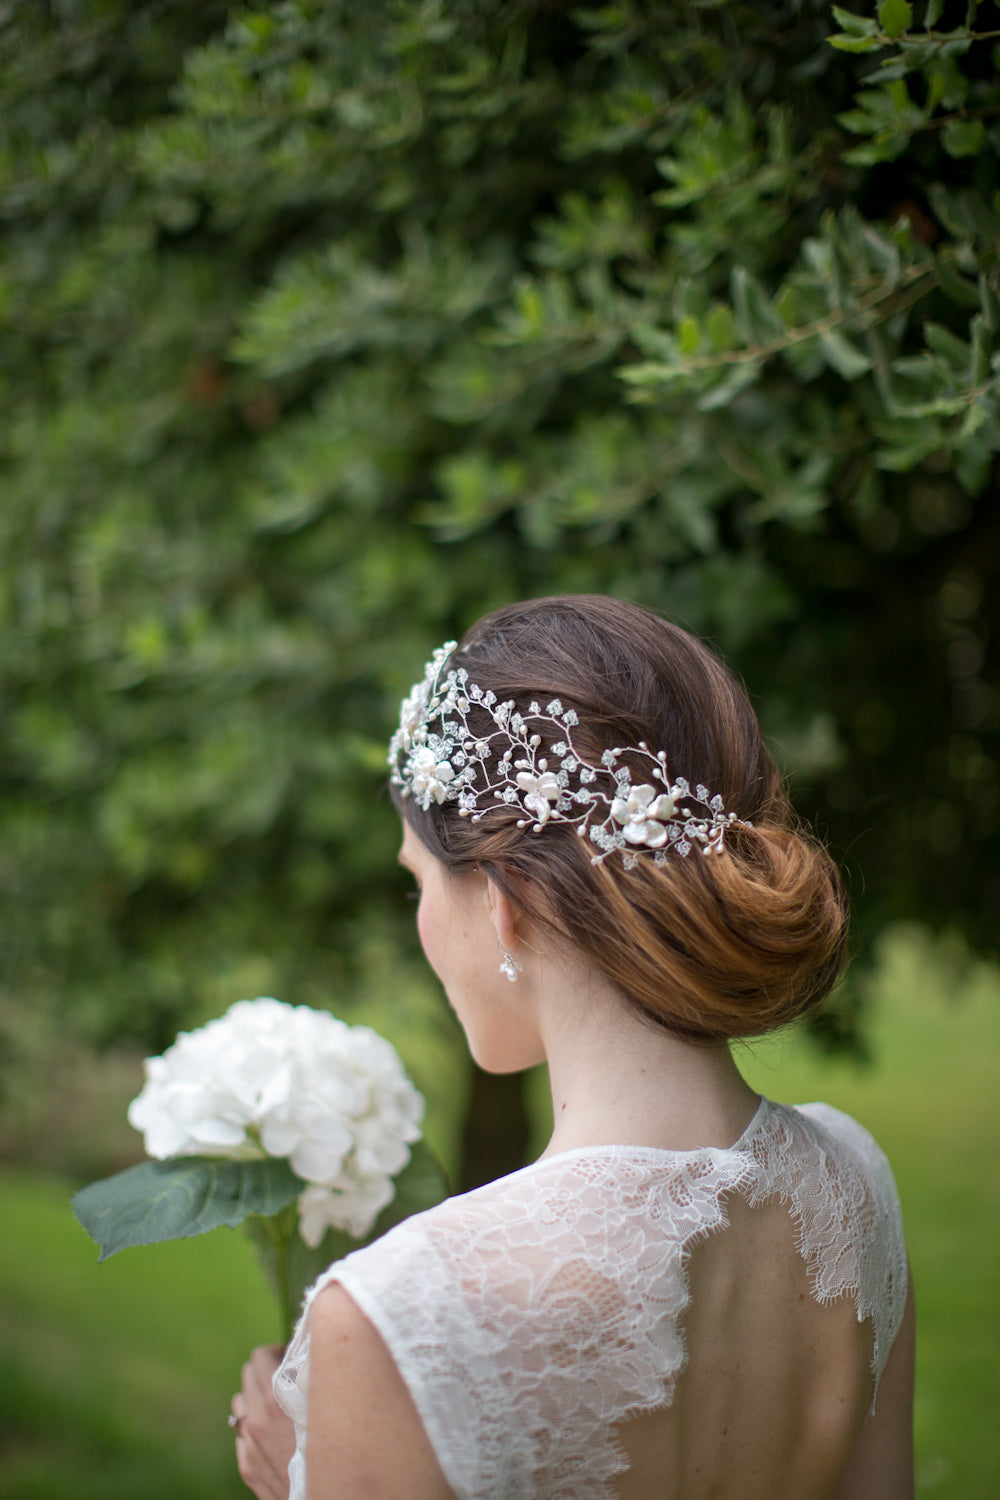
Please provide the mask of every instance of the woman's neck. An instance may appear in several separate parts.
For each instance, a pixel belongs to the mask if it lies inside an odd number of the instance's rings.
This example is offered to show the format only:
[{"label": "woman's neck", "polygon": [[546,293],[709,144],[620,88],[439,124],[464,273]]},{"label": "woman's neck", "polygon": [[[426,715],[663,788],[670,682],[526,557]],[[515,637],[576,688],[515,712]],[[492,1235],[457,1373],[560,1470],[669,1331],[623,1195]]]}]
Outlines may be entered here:
[{"label": "woman's neck", "polygon": [[758,1098],[741,1077],[726,1043],[691,1043],[656,1025],[591,972],[587,983],[549,991],[540,1016],[553,1100],[554,1128],[545,1155],[579,1146],[606,1144],[635,1144],[678,1150],[731,1145],[743,1133],[757,1106]]}]

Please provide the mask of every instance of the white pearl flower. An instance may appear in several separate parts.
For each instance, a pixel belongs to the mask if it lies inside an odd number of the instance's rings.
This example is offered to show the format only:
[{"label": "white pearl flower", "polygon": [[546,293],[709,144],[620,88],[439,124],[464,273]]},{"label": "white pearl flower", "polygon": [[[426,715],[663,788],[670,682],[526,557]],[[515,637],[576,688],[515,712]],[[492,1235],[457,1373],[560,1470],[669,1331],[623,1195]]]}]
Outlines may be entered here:
[{"label": "white pearl flower", "polygon": [[412,751],[408,763],[410,782],[414,794],[426,809],[432,797],[439,805],[445,800],[449,783],[455,779],[455,770],[447,759],[439,758],[436,752],[428,747],[421,747]]},{"label": "white pearl flower", "polygon": [[676,807],[674,797],[668,794],[657,794],[657,789],[649,783],[629,788],[627,796],[614,799],[611,806],[611,816],[622,826],[622,834],[627,843],[653,848],[663,847],[667,841],[667,832],[664,824],[675,817]]},{"label": "white pearl flower", "polygon": [[523,804],[526,810],[532,813],[540,824],[544,824],[551,815],[552,805],[558,802],[562,794],[562,787],[556,774],[552,772],[546,772],[536,775],[526,772],[519,772],[516,777],[517,786],[523,794]]},{"label": "white pearl flower", "polygon": [[399,736],[403,748],[408,749],[412,744],[414,735],[421,725],[427,708],[427,684],[421,683],[403,700],[400,713]]}]

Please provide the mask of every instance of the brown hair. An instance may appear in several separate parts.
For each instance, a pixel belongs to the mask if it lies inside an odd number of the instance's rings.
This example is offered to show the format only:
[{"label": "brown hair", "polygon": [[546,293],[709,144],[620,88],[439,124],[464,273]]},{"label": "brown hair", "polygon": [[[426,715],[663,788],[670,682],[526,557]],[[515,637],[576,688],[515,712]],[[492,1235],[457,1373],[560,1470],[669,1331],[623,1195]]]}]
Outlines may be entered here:
[{"label": "brown hair", "polygon": [[517,825],[520,809],[497,805],[480,822],[460,816],[455,803],[433,804],[425,811],[393,788],[397,808],[427,849],[456,875],[474,865],[486,871],[530,918],[565,935],[591,959],[618,990],[655,1021],[692,1040],[750,1037],[778,1027],[816,1006],[832,988],[846,958],[846,903],[836,867],[816,840],[794,825],[786,787],[764,743],[746,691],[722,661],[699,639],[640,606],[600,596],[542,598],[498,609],[470,628],[455,654],[473,682],[527,713],[531,700],[557,697],[580,716],[573,738],[582,756],[598,764],[604,748],[645,743],[666,751],[670,776],[706,785],[742,821],[727,830],[722,853],[671,855],[664,865],[643,854],[629,870],[616,852],[597,865],[573,826],[549,823],[539,835]]}]

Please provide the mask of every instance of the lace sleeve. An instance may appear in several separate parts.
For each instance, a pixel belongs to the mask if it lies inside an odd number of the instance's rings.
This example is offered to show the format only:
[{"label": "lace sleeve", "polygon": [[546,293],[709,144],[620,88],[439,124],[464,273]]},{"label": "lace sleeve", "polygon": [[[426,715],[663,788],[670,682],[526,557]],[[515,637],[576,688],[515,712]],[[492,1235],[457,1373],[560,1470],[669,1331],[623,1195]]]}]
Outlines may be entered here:
[{"label": "lace sleeve", "polygon": [[404,1224],[372,1245],[331,1267],[310,1292],[297,1333],[281,1369],[276,1394],[301,1431],[305,1427],[308,1392],[308,1348],[311,1307],[317,1293],[334,1280],[344,1287],[382,1337],[403,1377],[448,1483],[457,1495],[480,1494],[479,1472],[500,1473],[512,1457],[503,1390],[496,1371],[497,1346],[464,1303],[461,1288],[419,1220]]},{"label": "lace sleeve", "polygon": [[[555,1159],[398,1226],[385,1237],[333,1267],[321,1284],[339,1281],[378,1330],[400,1370],[448,1483],[457,1496],[478,1500],[535,1500],[540,1493],[557,1500],[607,1497],[611,1478],[627,1466],[611,1430],[627,1414],[664,1405],[666,1384],[684,1365],[681,1319],[687,1300],[682,1241],[658,1223],[650,1235],[651,1180],[647,1165],[604,1159],[559,1164]],[[308,1310],[280,1374],[279,1398],[298,1424],[304,1425],[307,1390]],[[683,1211],[701,1225],[707,1209],[721,1219],[717,1188],[700,1165],[692,1174]]]},{"label": "lace sleeve", "polygon": [[852,1117],[826,1103],[810,1103],[790,1112],[818,1125],[840,1148],[837,1154],[825,1149],[814,1172],[806,1174],[790,1195],[801,1227],[807,1225],[802,1248],[813,1275],[814,1295],[823,1302],[848,1294],[854,1297],[859,1322],[870,1318],[873,1332],[872,1369],[876,1392],[891,1348],[902,1322],[907,1297],[908,1269],[900,1201],[889,1161],[871,1134]]}]

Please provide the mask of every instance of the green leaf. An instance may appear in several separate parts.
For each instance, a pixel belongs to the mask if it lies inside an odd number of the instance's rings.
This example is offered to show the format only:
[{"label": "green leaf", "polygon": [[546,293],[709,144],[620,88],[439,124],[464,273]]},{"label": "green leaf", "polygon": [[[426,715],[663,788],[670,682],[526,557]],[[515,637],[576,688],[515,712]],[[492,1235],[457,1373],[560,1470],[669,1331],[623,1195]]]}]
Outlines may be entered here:
[{"label": "green leaf", "polygon": [[800,320],[799,299],[797,292],[793,286],[786,284],[782,289],[774,304],[785,328],[792,328]]},{"label": "green leaf", "polygon": [[861,109],[852,109],[841,113],[836,116],[837,121],[846,130],[859,135],[869,134],[879,127],[880,122],[868,111]]},{"label": "green leaf", "polygon": [[706,319],[706,327],[713,352],[717,353],[725,353],[732,349],[736,341],[735,324],[731,309],[725,303],[716,303]]},{"label": "green leaf", "polygon": [[871,142],[844,152],[841,159],[846,164],[867,167],[874,166],[882,162],[893,161],[901,155],[908,145],[906,135],[897,135],[891,137],[883,136],[880,140]]},{"label": "green leaf", "polygon": [[959,430],[959,439],[964,442],[975,435],[989,420],[989,413],[983,405],[977,402],[972,405],[965,414]]},{"label": "green leaf", "polygon": [[701,341],[701,337],[698,320],[689,316],[682,319],[678,327],[678,340],[683,353],[690,356],[696,353]]},{"label": "green leaf", "polygon": [[720,383],[716,385],[698,399],[697,404],[698,409],[703,412],[714,411],[727,406],[745,389],[759,378],[761,366],[758,362],[747,362],[732,369]]},{"label": "green leaf", "polygon": [[195,1236],[221,1226],[236,1227],[249,1215],[273,1216],[300,1194],[304,1185],[285,1160],[267,1159],[239,1162],[187,1157],[142,1163],[81,1189],[72,1200],[73,1211],[83,1228],[101,1247],[100,1262],[124,1248]]},{"label": "green leaf", "polygon": [[936,25],[943,12],[944,6],[944,0],[927,0],[927,4],[923,22],[925,29],[929,30]]},{"label": "green leaf", "polygon": [[938,256],[934,261],[940,287],[949,299],[961,306],[978,308],[980,304],[980,292],[978,286],[959,274],[946,257]]},{"label": "green leaf", "polygon": [[942,143],[949,156],[956,158],[976,155],[983,149],[985,138],[985,126],[982,120],[953,120],[946,125],[942,133]]},{"label": "green leaf", "polygon": [[882,28],[889,37],[894,39],[901,35],[909,26],[913,18],[913,7],[907,0],[884,0],[879,7],[879,20]]},{"label": "green leaf", "polygon": [[772,305],[764,289],[745,267],[737,266],[731,275],[731,291],[736,322],[742,336],[748,345],[765,344],[784,333],[784,325],[779,314]]},{"label": "green leaf", "polygon": [[638,387],[653,387],[670,384],[688,375],[688,368],[680,362],[670,365],[661,362],[646,361],[619,367],[615,372],[618,378],[630,385]]},{"label": "green leaf", "polygon": [[646,354],[672,365],[683,365],[680,347],[675,336],[648,322],[636,320],[631,325],[630,331],[637,346]]},{"label": "green leaf", "polygon": [[854,37],[841,34],[829,37],[828,40],[833,47],[850,53],[867,53],[882,48],[884,44],[877,36]]},{"label": "green leaf", "polygon": [[828,330],[819,333],[819,339],[828,363],[846,380],[850,381],[857,378],[871,368],[871,360],[841,334],[833,330]]},{"label": "green leaf", "polygon": [[976,387],[982,386],[989,380],[992,363],[993,342],[990,331],[982,314],[977,314],[971,321],[972,343],[971,384]]},{"label": "green leaf", "polygon": [[865,225],[861,232],[861,241],[875,270],[886,284],[892,286],[896,285],[899,279],[901,268],[899,249],[895,242],[887,236],[879,233],[873,226]]},{"label": "green leaf", "polygon": [[834,19],[844,31],[854,35],[863,36],[873,36],[877,31],[877,23],[870,18],[859,16],[833,4],[832,11]]},{"label": "green leaf", "polygon": [[991,283],[985,272],[981,272],[978,283],[983,317],[986,327],[995,332],[1000,326],[1000,298],[995,287]]},{"label": "green leaf", "polygon": [[873,376],[880,398],[887,409],[891,410],[894,405],[893,385],[890,372],[891,348],[885,329],[877,324],[866,330],[864,338],[872,365]]},{"label": "green leaf", "polygon": [[924,326],[924,334],[927,345],[948,367],[953,373],[967,377],[971,362],[971,349],[969,344],[958,338],[941,325],[928,321]]}]

